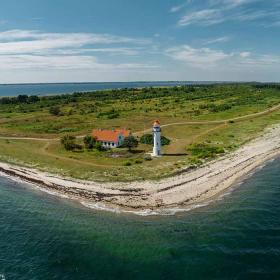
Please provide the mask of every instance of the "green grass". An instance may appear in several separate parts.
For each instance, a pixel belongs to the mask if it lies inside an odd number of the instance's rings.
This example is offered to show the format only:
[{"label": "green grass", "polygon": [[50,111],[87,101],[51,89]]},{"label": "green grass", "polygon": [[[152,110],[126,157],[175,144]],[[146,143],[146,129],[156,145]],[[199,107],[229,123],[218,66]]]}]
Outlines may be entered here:
[{"label": "green grass", "polygon": [[[130,128],[139,137],[150,128],[155,118],[160,120],[162,124],[193,121],[221,121],[260,112],[280,103],[280,90],[276,88],[259,88],[252,85],[216,85],[206,86],[193,87],[110,91],[71,95],[60,97],[41,98],[36,104],[18,104],[13,99],[14,104],[0,104],[0,135],[5,136],[21,136],[46,138],[46,141],[16,140],[0,140],[0,160],[5,161],[49,171],[67,176],[85,179],[104,181],[124,181],[150,179],[155,179],[173,174],[182,168],[191,165],[199,165],[204,161],[220,154],[215,148],[222,149],[227,152],[236,149],[241,145],[261,134],[266,127],[280,122],[280,110],[262,116],[231,122],[196,124],[186,124],[163,127],[162,131],[164,136],[171,140],[170,145],[163,146],[163,157],[150,160],[148,154],[153,148],[149,145],[142,144],[131,154],[125,149],[118,149],[102,152],[95,150],[89,151],[85,149],[78,152],[65,151],[58,140],[65,134],[78,135],[89,134],[93,128],[109,128],[115,127]],[[49,113],[49,107],[55,105],[59,106],[64,115],[55,117]],[[194,152],[195,147],[200,149]]]}]

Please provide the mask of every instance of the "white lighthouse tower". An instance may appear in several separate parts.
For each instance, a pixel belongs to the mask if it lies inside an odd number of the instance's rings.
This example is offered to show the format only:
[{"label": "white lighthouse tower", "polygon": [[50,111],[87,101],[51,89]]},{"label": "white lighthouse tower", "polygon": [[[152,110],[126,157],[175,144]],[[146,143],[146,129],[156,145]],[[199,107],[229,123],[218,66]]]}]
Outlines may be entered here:
[{"label": "white lighthouse tower", "polygon": [[160,156],[161,154],[161,130],[160,123],[158,120],[154,122],[153,127],[154,144],[153,152],[153,156],[156,157]]}]

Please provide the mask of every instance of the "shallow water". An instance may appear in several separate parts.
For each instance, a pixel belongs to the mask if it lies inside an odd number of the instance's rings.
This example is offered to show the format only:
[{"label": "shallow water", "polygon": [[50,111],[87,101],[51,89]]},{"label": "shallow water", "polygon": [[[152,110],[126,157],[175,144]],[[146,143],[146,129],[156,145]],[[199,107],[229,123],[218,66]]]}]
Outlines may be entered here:
[{"label": "shallow water", "polygon": [[0,178],[0,279],[32,280],[37,279],[154,279],[280,279],[280,160],[275,160],[246,180],[229,195],[207,206],[173,216],[157,216],[143,217],[127,214],[115,214],[87,209],[73,202],[48,195],[21,183],[17,183],[7,178]]}]

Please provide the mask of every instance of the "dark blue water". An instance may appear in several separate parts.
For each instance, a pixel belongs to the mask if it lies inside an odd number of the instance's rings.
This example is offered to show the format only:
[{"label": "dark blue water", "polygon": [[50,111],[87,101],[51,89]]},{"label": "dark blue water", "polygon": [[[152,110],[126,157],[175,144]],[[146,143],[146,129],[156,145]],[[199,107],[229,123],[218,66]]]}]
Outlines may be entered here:
[{"label": "dark blue water", "polygon": [[238,188],[222,200],[215,202],[209,206],[175,216],[165,217],[139,217],[131,215],[117,215],[89,210],[66,200],[62,200],[31,189],[26,185],[17,183],[5,178],[1,178],[0,187],[0,273],[3,279],[29,280],[70,279],[177,279],[280,279],[280,160],[275,160],[248,179]]},{"label": "dark blue water", "polygon": [[[41,84],[14,84],[0,85],[0,96],[17,96],[21,94],[34,95],[47,95],[68,93],[89,91],[109,89],[130,88],[146,87],[169,86],[176,86],[190,84],[196,84],[196,82],[171,81],[169,82],[160,81],[158,82],[117,82],[95,83],[63,83]],[[210,82],[199,82],[199,84],[204,83],[212,83]]]}]

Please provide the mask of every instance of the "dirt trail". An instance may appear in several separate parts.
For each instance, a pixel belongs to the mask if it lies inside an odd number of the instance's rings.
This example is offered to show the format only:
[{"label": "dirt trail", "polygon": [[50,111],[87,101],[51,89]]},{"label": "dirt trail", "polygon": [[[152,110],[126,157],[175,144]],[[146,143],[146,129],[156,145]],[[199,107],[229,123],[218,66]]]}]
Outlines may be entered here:
[{"label": "dirt trail", "polygon": [[[280,109],[280,104],[277,105],[272,107],[271,108],[261,112],[250,114],[243,116],[227,119],[222,120],[206,121],[191,121],[181,122],[177,122],[161,125],[162,128],[176,125],[192,125],[219,124],[226,124],[232,121],[236,122],[238,121],[249,120],[249,119],[261,116],[266,115]],[[145,129],[147,130],[140,131],[133,133],[136,135],[138,135],[146,133],[151,132],[151,129]]]}]

